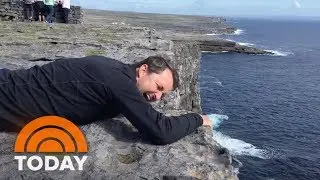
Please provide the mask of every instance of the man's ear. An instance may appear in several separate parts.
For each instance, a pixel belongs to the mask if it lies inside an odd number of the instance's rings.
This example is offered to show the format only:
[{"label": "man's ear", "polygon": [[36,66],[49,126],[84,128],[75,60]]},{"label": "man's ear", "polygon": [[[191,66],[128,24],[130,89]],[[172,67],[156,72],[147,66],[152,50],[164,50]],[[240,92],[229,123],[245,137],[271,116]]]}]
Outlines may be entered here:
[{"label": "man's ear", "polygon": [[138,71],[139,73],[138,72],[139,77],[140,77],[144,76],[148,74],[148,65],[146,64],[142,64],[144,65],[141,65]]}]

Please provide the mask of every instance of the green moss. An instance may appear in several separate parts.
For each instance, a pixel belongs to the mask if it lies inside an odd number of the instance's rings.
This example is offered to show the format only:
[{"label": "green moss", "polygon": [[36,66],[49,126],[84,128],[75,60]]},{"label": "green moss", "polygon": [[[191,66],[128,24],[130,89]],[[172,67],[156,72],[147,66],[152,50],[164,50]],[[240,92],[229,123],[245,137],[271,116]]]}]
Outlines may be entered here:
[{"label": "green moss", "polygon": [[97,42],[101,43],[106,44],[110,42],[110,40],[109,39],[101,38],[97,40],[99,41]]},{"label": "green moss", "polygon": [[105,44],[110,42],[110,35],[108,33],[104,32],[95,32],[95,36],[97,37],[97,41],[101,43]]},{"label": "green moss", "polygon": [[125,164],[129,164],[139,161],[142,157],[142,155],[141,154],[137,154],[131,153],[132,154],[127,154],[125,155],[121,154],[117,154],[117,158],[120,162]]},{"label": "green moss", "polygon": [[20,39],[20,40],[27,41],[36,41],[37,39],[35,36],[31,35],[23,35],[25,36],[21,36]]},{"label": "green moss", "polygon": [[87,49],[85,52],[86,57],[87,56],[94,55],[106,55],[106,54],[105,50],[91,49]]}]

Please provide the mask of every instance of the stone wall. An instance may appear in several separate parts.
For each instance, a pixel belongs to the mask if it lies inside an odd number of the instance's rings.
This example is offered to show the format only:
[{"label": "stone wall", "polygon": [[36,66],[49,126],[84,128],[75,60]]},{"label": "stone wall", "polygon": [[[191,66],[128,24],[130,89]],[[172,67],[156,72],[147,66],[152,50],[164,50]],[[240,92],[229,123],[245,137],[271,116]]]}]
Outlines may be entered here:
[{"label": "stone wall", "polygon": [[[23,21],[25,19],[24,12],[24,5],[23,0],[0,0],[0,19],[3,20],[19,21]],[[71,8],[69,14],[69,23],[72,24],[79,24],[83,22],[83,11],[81,7],[79,6],[71,6]],[[62,22],[61,15],[60,11],[56,11],[55,14],[54,22]]]}]

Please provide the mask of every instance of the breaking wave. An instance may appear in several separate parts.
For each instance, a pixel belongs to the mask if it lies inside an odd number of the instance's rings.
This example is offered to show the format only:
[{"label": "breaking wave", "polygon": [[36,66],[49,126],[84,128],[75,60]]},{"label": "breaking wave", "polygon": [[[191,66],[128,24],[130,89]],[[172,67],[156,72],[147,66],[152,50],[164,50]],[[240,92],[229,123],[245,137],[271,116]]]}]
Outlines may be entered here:
[{"label": "breaking wave", "polygon": [[235,35],[240,35],[244,33],[244,30],[240,29],[238,29],[232,34]]},{"label": "breaking wave", "polygon": [[217,52],[207,51],[200,51],[203,53],[209,53],[213,54],[224,53],[228,53],[230,51],[221,51]]},{"label": "breaking wave", "polygon": [[281,51],[275,50],[264,50],[271,53],[273,53],[272,57],[273,56],[286,56],[291,55],[294,53]]},{"label": "breaking wave", "polygon": [[213,131],[213,139],[222,146],[226,148],[230,151],[231,155],[236,156],[244,155],[257,157],[263,159],[268,159],[271,157],[270,156],[267,150],[257,148],[257,147],[251,144],[238,139],[235,139],[221,133],[222,132]]},{"label": "breaking wave", "polygon": [[237,44],[244,46],[253,47],[255,45],[251,43],[238,42]]},{"label": "breaking wave", "polygon": [[219,34],[211,33],[210,34],[206,34],[206,35],[211,36],[217,35]]}]

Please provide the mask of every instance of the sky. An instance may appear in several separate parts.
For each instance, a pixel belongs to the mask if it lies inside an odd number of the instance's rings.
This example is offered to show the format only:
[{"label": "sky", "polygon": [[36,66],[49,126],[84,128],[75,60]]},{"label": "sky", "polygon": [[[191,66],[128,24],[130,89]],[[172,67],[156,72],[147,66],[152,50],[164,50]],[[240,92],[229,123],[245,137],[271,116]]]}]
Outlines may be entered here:
[{"label": "sky", "polygon": [[114,10],[119,11],[129,11],[153,13],[177,14],[203,15],[245,17],[270,17],[274,16],[295,17],[320,17],[320,0],[71,0],[71,3],[75,5],[79,5],[85,8],[94,9]]}]

